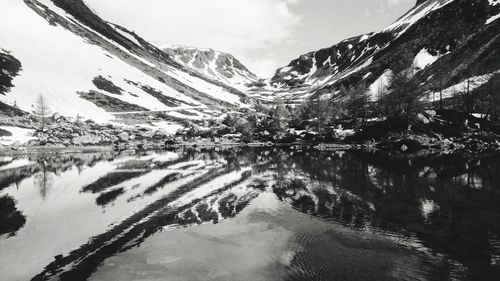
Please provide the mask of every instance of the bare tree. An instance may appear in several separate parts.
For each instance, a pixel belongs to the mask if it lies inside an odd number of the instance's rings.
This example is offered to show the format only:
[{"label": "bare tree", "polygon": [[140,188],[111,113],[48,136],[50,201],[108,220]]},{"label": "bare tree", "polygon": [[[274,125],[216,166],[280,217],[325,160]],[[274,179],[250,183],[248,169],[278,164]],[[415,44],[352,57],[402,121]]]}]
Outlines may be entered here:
[{"label": "bare tree", "polygon": [[46,160],[42,159],[38,161],[40,166],[40,171],[34,178],[35,184],[39,187],[42,198],[45,199],[49,190],[51,187],[53,183],[53,179],[51,173],[47,167]]},{"label": "bare tree", "polygon": [[37,100],[36,107],[34,111],[33,112],[36,116],[40,118],[41,122],[41,131],[43,131],[45,127],[46,121],[46,119],[50,116],[51,112],[51,111],[46,101],[45,97],[41,94],[40,94]]}]

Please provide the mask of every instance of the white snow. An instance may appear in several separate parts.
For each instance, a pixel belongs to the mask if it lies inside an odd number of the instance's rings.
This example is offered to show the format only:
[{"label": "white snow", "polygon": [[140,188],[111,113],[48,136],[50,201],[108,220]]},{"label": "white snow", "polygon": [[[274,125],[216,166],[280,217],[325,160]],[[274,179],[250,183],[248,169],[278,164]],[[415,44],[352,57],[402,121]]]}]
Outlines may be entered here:
[{"label": "white snow", "polygon": [[500,13],[496,15],[491,17],[486,21],[486,25],[488,25],[497,20],[500,18]]},{"label": "white snow", "polygon": [[123,78],[135,81],[144,81],[161,89],[166,89],[160,83],[120,60],[108,58],[102,49],[97,46],[89,44],[63,28],[51,26],[42,18],[32,11],[21,1],[8,1],[7,6],[0,10],[0,32],[3,36],[2,44],[5,49],[12,51],[13,55],[21,61],[23,68],[19,76],[13,80],[14,87],[7,96],[1,97],[2,101],[15,100],[20,108],[29,111],[35,103],[39,93],[44,95],[51,109],[67,116],[75,116],[78,112],[81,116],[101,122],[112,120],[113,116],[92,103],[81,98],[77,95],[77,91],[99,90],[92,84],[92,79],[99,75],[109,78],[118,86],[139,96],[134,97],[126,93],[122,96],[112,96],[133,103],[149,109],[167,109],[167,107],[146,93],[124,82]]},{"label": "white snow", "polygon": [[[350,75],[357,72],[370,65],[373,63],[373,56],[365,60],[362,64],[358,66],[353,69],[350,70],[346,73],[342,75],[343,76],[339,78],[342,79],[349,76]],[[332,81],[327,84],[332,84],[336,81]]]},{"label": "white snow", "polygon": [[201,198],[226,185],[241,179],[242,174],[247,171],[251,171],[251,167],[246,167],[238,171],[232,172],[216,178],[205,184],[201,185],[194,190],[186,193],[172,204],[174,208],[175,207],[181,206],[186,204],[192,201],[197,198]]},{"label": "white snow", "polygon": [[33,164],[37,162],[33,161],[28,160],[30,159],[16,159],[18,160],[14,160],[10,163],[6,165],[0,167],[0,171],[4,171],[12,169],[17,168],[28,166]]},{"label": "white snow", "polygon": [[183,128],[184,128],[184,126],[180,124],[166,121],[162,121],[158,122],[151,123],[153,124],[151,125],[141,125],[141,127],[146,127],[153,130],[157,130],[165,132],[169,134],[174,135],[179,130]]},{"label": "white snow", "polygon": [[359,40],[359,42],[362,42],[370,38],[371,37],[367,34],[366,34],[362,36],[361,36]]},{"label": "white snow", "polygon": [[8,136],[0,137],[0,145],[11,145],[17,142],[21,143],[22,144],[34,139],[33,135],[34,131],[33,129],[28,129],[16,127],[6,126],[0,126],[0,130],[1,129],[8,131],[12,133],[12,136]]},{"label": "white snow", "polygon": [[347,137],[351,136],[355,134],[355,130],[351,129],[345,129],[341,127],[343,126],[340,126],[334,130],[338,137],[341,137],[339,138],[343,139]]},{"label": "white snow", "polygon": [[369,86],[368,93],[369,97],[371,101],[377,101],[380,97],[380,95],[386,92],[390,84],[390,82],[392,75],[393,74],[391,70],[385,70],[383,74]]},{"label": "white snow", "polygon": [[[96,45],[90,44],[85,40],[60,26],[51,26],[48,22],[33,11],[22,1],[3,1],[0,11],[0,34],[2,34],[2,47],[22,62],[22,70],[13,81],[14,87],[4,96],[0,96],[0,101],[11,104],[15,101],[20,108],[26,111],[32,111],[39,94],[43,94],[52,111],[71,117],[77,114],[100,123],[106,123],[115,119],[114,115],[79,96],[76,92],[87,92],[91,90],[96,90],[104,94],[153,111],[163,111],[172,109],[139,88],[126,82],[125,79],[155,88],[164,94],[189,103],[200,105],[200,103],[158,81],[154,78]],[[235,104],[241,104],[238,96],[229,93],[223,88],[194,77],[177,69],[172,69],[164,73],[168,75],[177,78],[190,86],[215,98]],[[92,80],[98,76],[102,76],[124,90],[122,95],[114,95],[97,89]],[[150,67],[156,67],[154,64],[134,54],[82,24],[84,28],[107,41],[117,48]],[[42,0],[43,3],[65,18],[73,21],[73,17],[53,5],[50,1]]]},{"label": "white snow", "polygon": [[427,219],[429,219],[429,216],[435,211],[440,209],[439,205],[437,204],[432,200],[424,199],[426,200],[421,200],[421,207],[420,207],[422,215]]},{"label": "white snow", "polygon": [[398,37],[402,34],[410,27],[421,19],[426,16],[430,13],[441,8],[454,1],[455,0],[442,0],[440,1],[427,1],[411,10],[406,14],[391,25],[387,28],[383,30],[385,31],[398,30]]},{"label": "white snow", "polygon": [[140,42],[131,34],[122,30],[119,28],[115,27],[114,29],[119,33],[128,39],[136,44],[136,45],[141,46]]},{"label": "white snow", "polygon": [[[461,93],[465,92],[468,86],[470,91],[472,91],[484,84],[488,82],[496,73],[500,73],[500,70],[492,73],[478,76],[471,77],[469,80],[465,79],[459,83],[452,86],[442,91],[442,98],[444,99],[451,98]],[[440,97],[439,92],[432,92],[434,93],[429,93],[427,99],[432,101],[436,101]]]},{"label": "white snow", "polygon": [[[102,207],[94,203],[98,194],[81,192],[82,187],[87,185],[108,173],[113,172],[123,159],[111,162],[101,162],[91,167],[89,166],[82,170],[75,167],[57,174],[49,173],[50,183],[45,197],[41,197],[35,179],[39,174],[27,179],[2,190],[2,194],[7,194],[15,200],[17,208],[28,218],[25,226],[19,230],[16,236],[11,239],[0,239],[0,245],[2,252],[0,259],[0,271],[7,272],[7,265],[21,263],[27,267],[10,268],[6,274],[8,280],[25,280],[41,271],[46,264],[50,263],[55,255],[65,254],[87,242],[90,237],[100,234],[152,203],[167,195],[193,179],[203,171],[170,184],[164,188],[153,194],[129,201],[130,197],[142,192],[148,187],[156,183],[165,176],[174,172],[186,172],[174,169],[152,171],[139,178],[132,179],[122,184],[126,193],[116,199],[115,204],[107,206],[104,212]],[[132,157],[140,162],[151,157]],[[72,219],[62,225],[60,221],[69,217]],[[59,235],[54,239],[56,233],[64,233],[64,235]],[[163,161],[155,156],[154,161]],[[164,158],[171,159],[168,153]],[[194,162],[183,162],[184,165]],[[11,259],[7,264],[7,259]]]},{"label": "white snow", "polygon": [[426,48],[423,48],[415,57],[413,63],[413,67],[417,70],[422,70],[426,68],[428,66],[432,64],[439,59],[439,55],[435,56],[431,55]]},{"label": "white snow", "polygon": [[163,71],[168,75],[180,81],[180,82],[190,86],[201,92],[205,93],[212,97],[232,104],[239,105],[243,107],[248,107],[248,105],[242,103],[237,95],[229,93],[223,88],[207,82],[199,78],[189,75],[189,74],[169,66],[167,66],[168,71]]},{"label": "white snow", "polygon": [[[239,69],[234,66],[234,57],[229,57],[230,65],[224,65],[225,69],[232,71],[233,75],[232,77],[228,77],[219,72],[217,64],[217,60],[222,56],[227,56],[227,54],[210,49],[205,49],[181,46],[176,46],[168,48],[181,52],[185,52],[192,57],[190,61],[186,63],[178,56],[172,56],[177,62],[206,77],[223,83],[244,92],[248,90],[247,84],[258,80],[259,79],[249,72],[244,71]],[[201,52],[208,53],[211,57],[213,54],[213,58],[208,57],[208,61],[204,62],[203,69],[199,66],[194,65],[194,63]]]},{"label": "white snow", "polygon": [[[500,18],[500,13],[496,15],[491,17],[486,21],[486,25],[488,25],[497,20]],[[489,0],[489,4],[492,6],[496,6],[500,4],[500,0]]]}]

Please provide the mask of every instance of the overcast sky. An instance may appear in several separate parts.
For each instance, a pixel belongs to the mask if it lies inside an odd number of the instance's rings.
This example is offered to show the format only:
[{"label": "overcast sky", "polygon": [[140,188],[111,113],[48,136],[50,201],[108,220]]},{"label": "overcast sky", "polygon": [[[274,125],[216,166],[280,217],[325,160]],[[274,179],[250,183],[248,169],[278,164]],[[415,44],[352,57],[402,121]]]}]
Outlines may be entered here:
[{"label": "overcast sky", "polygon": [[394,21],[415,4],[416,0],[118,0],[84,0],[87,4],[103,18],[128,28],[160,46],[173,45],[182,45],[205,48],[210,48],[231,53],[243,62],[251,70],[262,77],[272,76],[277,68],[285,65],[300,55],[321,48],[330,46],[349,37],[382,29]]}]

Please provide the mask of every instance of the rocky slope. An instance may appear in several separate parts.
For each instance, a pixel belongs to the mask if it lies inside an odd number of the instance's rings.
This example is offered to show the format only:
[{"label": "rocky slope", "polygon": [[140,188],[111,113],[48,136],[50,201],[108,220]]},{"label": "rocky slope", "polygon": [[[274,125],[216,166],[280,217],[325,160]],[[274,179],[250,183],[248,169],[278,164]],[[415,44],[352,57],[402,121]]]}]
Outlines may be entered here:
[{"label": "rocky slope", "polygon": [[[163,113],[165,117],[185,120],[209,118],[220,115],[224,111],[249,107],[252,101],[239,90],[214,78],[191,70],[139,36],[123,27],[109,23],[99,17],[81,0],[24,0],[22,1],[3,1],[0,10],[0,34],[2,38],[0,45],[0,102],[27,112],[32,112],[36,106],[39,95],[43,95],[52,112],[58,112],[65,117],[91,119],[99,123],[124,123],[124,117],[137,112]],[[162,125],[158,122],[150,125]]]},{"label": "rocky slope", "polygon": [[237,89],[246,90],[250,84],[254,83],[260,80],[257,76],[244,66],[240,61],[230,54],[209,49],[203,49],[179,46],[164,48],[163,51],[169,55],[175,61],[205,76],[222,82]]},{"label": "rocky slope", "polygon": [[401,60],[412,62],[418,78],[426,82],[424,86],[431,96],[438,86],[449,96],[448,92],[464,83],[465,78],[471,77],[476,89],[487,82],[500,67],[500,19],[500,2],[496,0],[419,0],[413,9],[383,30],[350,38],[330,47],[305,54],[290,62],[288,66],[278,69],[270,83],[286,96],[296,100],[314,93],[335,95],[341,86],[366,84],[369,88],[371,97],[374,101],[380,93],[384,91],[393,68]]}]

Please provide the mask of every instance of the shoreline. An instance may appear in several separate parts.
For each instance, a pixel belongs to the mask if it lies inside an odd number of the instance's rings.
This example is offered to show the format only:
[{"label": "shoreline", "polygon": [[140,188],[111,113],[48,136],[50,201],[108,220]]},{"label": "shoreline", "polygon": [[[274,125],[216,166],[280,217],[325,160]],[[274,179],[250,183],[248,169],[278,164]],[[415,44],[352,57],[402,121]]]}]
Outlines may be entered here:
[{"label": "shoreline", "polygon": [[47,155],[56,155],[78,153],[102,153],[111,152],[115,151],[112,146],[104,146],[72,147],[61,147],[39,146],[13,147],[12,146],[4,146],[0,148],[0,156],[7,156],[30,155],[36,155],[40,154]]},{"label": "shoreline", "polygon": [[422,147],[418,149],[410,151],[403,151],[396,149],[385,149],[377,146],[378,143],[318,143],[314,142],[304,143],[303,142],[289,143],[256,142],[252,143],[230,142],[226,143],[208,142],[183,142],[177,144],[159,145],[156,143],[148,143],[141,147],[133,147],[110,145],[78,146],[70,146],[66,147],[54,146],[4,146],[0,147],[0,156],[4,157],[8,156],[55,155],[89,153],[106,153],[148,151],[176,149],[188,148],[191,149],[208,149],[255,148],[261,148],[266,147],[298,149],[301,148],[313,149],[321,151],[345,151],[350,150],[368,152],[375,152],[391,154],[397,154],[409,156],[417,154],[456,153],[469,153],[478,154],[487,151],[500,151],[500,146],[492,147],[486,146],[476,150],[471,150],[464,147],[456,147],[452,149],[431,147]]}]

